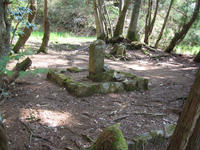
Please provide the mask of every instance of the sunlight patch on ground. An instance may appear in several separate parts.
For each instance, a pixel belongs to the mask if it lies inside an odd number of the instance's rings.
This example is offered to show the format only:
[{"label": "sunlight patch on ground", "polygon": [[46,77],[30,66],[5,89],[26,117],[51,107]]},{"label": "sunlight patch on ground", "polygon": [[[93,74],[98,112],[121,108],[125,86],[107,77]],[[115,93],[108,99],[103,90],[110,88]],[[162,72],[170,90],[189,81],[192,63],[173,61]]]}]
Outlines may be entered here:
[{"label": "sunlight patch on ground", "polygon": [[21,118],[21,119],[25,120],[34,121],[40,120],[38,122],[46,125],[50,127],[63,126],[68,124],[72,125],[73,123],[74,125],[78,123],[77,120],[72,114],[66,111],[57,111],[42,109],[22,109],[19,114]]}]

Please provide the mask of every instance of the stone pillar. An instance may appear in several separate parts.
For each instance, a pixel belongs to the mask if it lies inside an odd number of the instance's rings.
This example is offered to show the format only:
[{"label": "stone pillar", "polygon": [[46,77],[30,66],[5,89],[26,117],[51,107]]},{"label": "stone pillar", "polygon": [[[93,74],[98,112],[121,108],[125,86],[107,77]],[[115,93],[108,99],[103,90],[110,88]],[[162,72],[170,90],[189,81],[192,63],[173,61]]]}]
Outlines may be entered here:
[{"label": "stone pillar", "polygon": [[97,40],[93,42],[90,45],[89,52],[90,56],[89,57],[89,75],[90,77],[96,74],[103,72],[104,63],[105,51],[105,42],[102,40]]}]

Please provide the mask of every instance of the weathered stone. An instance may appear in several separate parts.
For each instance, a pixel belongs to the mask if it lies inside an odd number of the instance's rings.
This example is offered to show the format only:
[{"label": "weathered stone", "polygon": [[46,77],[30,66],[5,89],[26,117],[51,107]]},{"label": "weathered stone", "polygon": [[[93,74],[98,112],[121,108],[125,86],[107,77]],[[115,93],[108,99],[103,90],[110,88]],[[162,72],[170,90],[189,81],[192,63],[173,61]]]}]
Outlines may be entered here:
[{"label": "weathered stone", "polygon": [[104,64],[104,69],[103,67],[104,71],[107,71],[111,70],[110,66],[106,64]]},{"label": "weathered stone", "polygon": [[119,45],[117,49],[116,55],[123,56],[126,54],[126,46],[122,45]]},{"label": "weathered stone", "polygon": [[125,90],[128,91],[133,91],[137,89],[137,81],[135,80],[128,80],[130,81],[127,80],[123,82],[125,87]]},{"label": "weathered stone", "polygon": [[95,82],[104,82],[115,81],[115,77],[117,73],[115,70],[111,70],[97,74],[93,76],[92,76],[91,80]]},{"label": "weathered stone", "polygon": [[57,79],[57,83],[62,86],[64,86],[66,80],[71,79],[69,77],[63,74],[58,74]]},{"label": "weathered stone", "polygon": [[89,75],[92,76],[96,74],[104,72],[103,71],[104,64],[105,48],[105,42],[102,40],[97,40],[93,42],[92,42],[89,49],[90,56],[89,57]]},{"label": "weathered stone", "polygon": [[113,48],[110,49],[110,54],[116,54],[118,46],[118,44],[116,42],[113,47]]},{"label": "weathered stone", "polygon": [[137,41],[135,41],[131,42],[131,46],[130,44],[131,49],[141,49],[142,47],[142,43],[141,43]]},{"label": "weathered stone", "polygon": [[164,124],[164,137],[167,138],[171,137],[172,136],[175,129],[175,125],[169,124]]},{"label": "weathered stone", "polygon": [[79,84],[77,88],[77,96],[80,97],[90,96],[93,95],[93,90],[92,86],[83,84]]},{"label": "weathered stone", "polygon": [[65,85],[66,89],[70,92],[75,93],[78,86],[80,84],[76,82],[75,83],[71,82],[69,83],[68,83]]},{"label": "weathered stone", "polygon": [[124,86],[123,83],[119,82],[114,82],[110,83],[110,86],[108,91],[109,93],[120,92],[124,90]]},{"label": "weathered stone", "polygon": [[81,72],[83,70],[76,68],[78,67],[74,67],[70,68],[68,68],[66,69],[70,72],[78,73],[76,72]]},{"label": "weathered stone", "polygon": [[148,90],[148,79],[143,78],[139,77],[133,79],[137,81],[137,87],[141,90]]},{"label": "weathered stone", "polygon": [[56,70],[52,70],[51,73],[51,80],[56,81],[57,81],[58,74],[60,74],[60,72],[59,71],[55,69]]},{"label": "weathered stone", "polygon": [[101,83],[97,84],[93,84],[92,86],[94,94],[104,94],[108,93],[110,87],[110,83]]}]

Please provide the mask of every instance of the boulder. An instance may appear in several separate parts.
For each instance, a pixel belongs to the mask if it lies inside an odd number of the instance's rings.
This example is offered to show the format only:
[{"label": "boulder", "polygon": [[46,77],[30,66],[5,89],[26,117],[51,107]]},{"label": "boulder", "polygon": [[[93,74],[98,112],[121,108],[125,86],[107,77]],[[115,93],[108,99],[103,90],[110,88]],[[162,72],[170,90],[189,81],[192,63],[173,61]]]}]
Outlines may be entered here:
[{"label": "boulder", "polygon": [[77,91],[75,92],[77,92],[77,96],[80,97],[90,96],[93,95],[93,89],[91,85],[81,84],[80,83],[77,87]]}]

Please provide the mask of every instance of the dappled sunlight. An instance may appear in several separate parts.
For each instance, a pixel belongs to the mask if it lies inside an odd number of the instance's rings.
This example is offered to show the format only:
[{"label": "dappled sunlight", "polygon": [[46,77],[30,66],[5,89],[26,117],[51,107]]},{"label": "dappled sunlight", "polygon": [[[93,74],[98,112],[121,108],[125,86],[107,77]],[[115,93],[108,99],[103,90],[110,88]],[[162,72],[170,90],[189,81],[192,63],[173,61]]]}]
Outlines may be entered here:
[{"label": "dappled sunlight", "polygon": [[19,114],[20,118],[20,119],[32,121],[37,121],[42,124],[52,127],[68,125],[76,125],[78,122],[76,118],[70,113],[66,111],[57,111],[42,109],[21,109]]}]

